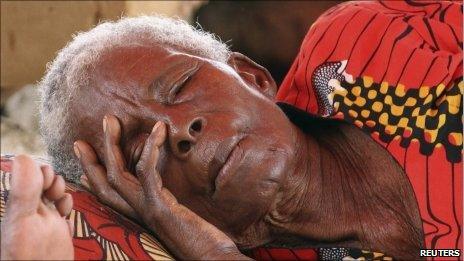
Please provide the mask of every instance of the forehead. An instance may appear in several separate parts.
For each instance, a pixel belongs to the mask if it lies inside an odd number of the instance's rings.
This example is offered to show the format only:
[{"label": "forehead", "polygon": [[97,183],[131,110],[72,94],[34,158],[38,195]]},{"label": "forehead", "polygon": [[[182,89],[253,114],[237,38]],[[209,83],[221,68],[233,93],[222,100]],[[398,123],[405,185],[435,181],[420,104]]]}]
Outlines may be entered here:
[{"label": "forehead", "polygon": [[165,67],[179,59],[181,55],[176,55],[177,53],[172,51],[167,48],[156,45],[157,46],[134,46],[116,47],[106,51],[102,54],[96,66],[95,76],[97,81],[105,80],[120,83],[127,83],[136,81],[138,84],[142,84],[152,80],[154,75],[155,75]]},{"label": "forehead", "polygon": [[199,62],[208,64],[207,68],[212,68],[218,74],[225,75],[238,79],[240,78],[234,69],[225,63],[190,54],[159,45],[153,45],[151,46],[132,46],[114,47],[102,53],[95,65],[94,78],[97,88],[105,88],[109,87],[108,85],[129,87],[140,86],[149,86],[156,78],[165,73],[167,69],[172,70],[172,67],[180,67],[176,69],[184,68]]},{"label": "forehead", "polygon": [[211,60],[206,58],[175,50],[159,45],[154,45],[150,46],[132,46],[116,47],[102,53],[95,67],[95,80],[98,82],[110,82],[127,85],[133,85],[130,83],[135,83],[138,85],[148,85],[168,68],[176,64],[192,64],[196,62],[206,63],[223,73],[235,75],[236,73],[231,67],[224,63]]}]

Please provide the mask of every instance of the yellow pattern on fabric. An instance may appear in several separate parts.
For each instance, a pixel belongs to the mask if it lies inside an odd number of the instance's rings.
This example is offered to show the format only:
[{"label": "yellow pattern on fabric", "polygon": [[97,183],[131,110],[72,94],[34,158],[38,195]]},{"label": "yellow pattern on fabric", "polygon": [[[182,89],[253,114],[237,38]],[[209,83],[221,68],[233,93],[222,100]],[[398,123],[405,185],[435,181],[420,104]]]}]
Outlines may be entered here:
[{"label": "yellow pattern on fabric", "polygon": [[370,90],[368,93],[368,98],[370,99],[374,99],[377,95],[377,91],[375,90]]},{"label": "yellow pattern on fabric", "polygon": [[391,107],[391,114],[395,116],[399,116],[403,114],[403,110],[404,108],[403,106],[399,106],[392,104]]},{"label": "yellow pattern on fabric", "polygon": [[[338,90],[334,92],[334,100],[335,114],[342,112],[353,119],[353,122],[356,126],[364,128],[380,128],[376,124],[378,123],[382,125],[386,134],[407,138],[414,134],[424,142],[431,143],[435,146],[443,146],[443,137],[449,141],[453,146],[461,146],[463,141],[462,134],[458,133],[439,134],[446,122],[449,115],[455,115],[459,113],[461,108],[461,101],[464,90],[464,85],[463,80],[448,88],[445,84],[441,83],[434,87],[422,86],[418,89],[408,89],[402,84],[390,87],[387,82],[383,82],[379,85],[374,85],[373,78],[369,76],[363,76],[361,81],[356,81],[356,85],[350,89],[342,88],[347,90],[345,92]],[[461,92],[456,95],[456,84]],[[353,96],[348,96],[349,91]],[[374,101],[367,101],[366,98]]]},{"label": "yellow pattern on fabric", "polygon": [[359,115],[358,114],[357,112],[353,110],[349,110],[349,115],[354,118],[355,118]]},{"label": "yellow pattern on fabric", "polygon": [[426,98],[423,104],[425,105],[431,102],[433,98],[433,97],[430,93]]},{"label": "yellow pattern on fabric", "polygon": [[462,145],[463,139],[462,134],[460,133],[451,133],[448,135],[448,139],[450,143],[455,145],[458,146]]},{"label": "yellow pattern on fabric", "polygon": [[402,84],[398,84],[395,90],[395,94],[399,97],[403,97],[406,93],[405,92],[405,86]]},{"label": "yellow pattern on fabric", "polygon": [[412,97],[408,97],[407,100],[404,105],[410,107],[415,106],[417,102],[417,100],[416,99]]},{"label": "yellow pattern on fabric", "polygon": [[372,107],[373,111],[378,112],[382,111],[383,105],[383,104],[377,101],[375,102],[374,103]]},{"label": "yellow pattern on fabric", "polygon": [[391,125],[389,125],[385,127],[385,129],[386,133],[391,135],[395,134],[397,130],[397,126]]},{"label": "yellow pattern on fabric", "polygon": [[445,88],[445,85],[441,83],[442,84],[439,84],[436,88],[436,95],[439,96],[441,95]]},{"label": "yellow pattern on fabric", "polygon": [[361,88],[360,86],[356,86],[352,88],[351,91],[353,94],[353,95],[358,96],[360,96],[361,92]]},{"label": "yellow pattern on fabric", "polygon": [[459,111],[459,107],[460,109],[461,103],[462,95],[456,95],[452,96],[446,96],[446,99],[448,103],[448,111],[452,114],[457,114]]},{"label": "yellow pattern on fabric", "polygon": [[363,97],[357,97],[355,101],[353,102],[359,107],[363,107],[365,105],[366,101]]},{"label": "yellow pattern on fabric", "polygon": [[379,118],[379,122],[383,125],[388,125],[388,120],[389,116],[388,113],[385,112],[381,114]]},{"label": "yellow pattern on fabric", "polygon": [[406,128],[408,124],[409,120],[408,118],[403,118],[405,117],[401,118],[399,122],[398,123],[398,127],[402,128]]},{"label": "yellow pattern on fabric", "polygon": [[429,90],[430,88],[426,86],[423,86],[419,88],[419,96],[420,98],[424,98],[429,94]]},{"label": "yellow pattern on fabric", "polygon": [[363,110],[362,109],[361,114],[364,118],[368,118],[370,114],[370,111],[368,110]]},{"label": "yellow pattern on fabric", "polygon": [[426,115],[419,115],[416,119],[416,127],[423,129],[425,128],[425,121]]},{"label": "yellow pattern on fabric", "polygon": [[385,96],[384,103],[388,105],[392,105],[393,103],[392,97],[390,95],[386,95],[388,96]]},{"label": "yellow pattern on fabric", "polygon": [[368,76],[364,76],[363,79],[364,87],[368,88],[372,86],[373,82],[373,78]]},{"label": "yellow pattern on fabric", "polygon": [[380,93],[385,94],[387,93],[389,86],[387,82],[382,82],[381,85],[380,89]]}]

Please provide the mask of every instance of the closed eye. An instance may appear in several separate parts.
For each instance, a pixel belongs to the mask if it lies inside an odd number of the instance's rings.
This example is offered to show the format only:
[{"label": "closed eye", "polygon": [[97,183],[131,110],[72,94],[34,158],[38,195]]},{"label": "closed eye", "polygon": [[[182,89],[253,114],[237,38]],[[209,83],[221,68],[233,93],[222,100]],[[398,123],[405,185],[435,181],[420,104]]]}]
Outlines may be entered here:
[{"label": "closed eye", "polygon": [[204,63],[196,62],[198,61],[191,62],[187,62],[183,61],[166,68],[164,72],[151,84],[149,88],[149,92],[153,95],[152,97],[163,104],[174,104],[183,102],[177,98],[181,93],[190,80],[198,71]]},{"label": "closed eye", "polygon": [[181,79],[174,84],[170,90],[168,96],[168,102],[170,103],[174,103],[175,101],[175,99],[182,91],[193,75],[189,74],[188,75],[184,75]]},{"label": "closed eye", "polygon": [[179,102],[177,101],[176,103],[176,97],[178,97],[181,93],[185,87],[192,78],[194,76],[201,66],[200,67],[197,63],[195,66],[190,68],[182,74],[180,78],[174,83],[169,91],[168,98],[168,103],[172,104],[177,103]]}]

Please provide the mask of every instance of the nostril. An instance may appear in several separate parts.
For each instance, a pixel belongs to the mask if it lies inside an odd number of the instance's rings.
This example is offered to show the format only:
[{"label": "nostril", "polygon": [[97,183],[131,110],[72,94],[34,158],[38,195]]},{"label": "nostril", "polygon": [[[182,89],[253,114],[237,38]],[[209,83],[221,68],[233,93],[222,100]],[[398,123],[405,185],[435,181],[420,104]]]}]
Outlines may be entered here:
[{"label": "nostril", "polygon": [[194,132],[200,132],[202,128],[202,124],[201,120],[195,120],[191,126],[190,127],[189,131],[192,136]]},{"label": "nostril", "polygon": [[190,152],[191,144],[189,141],[182,140],[184,141],[181,141],[177,144],[179,152],[183,153],[187,153],[189,150]]}]

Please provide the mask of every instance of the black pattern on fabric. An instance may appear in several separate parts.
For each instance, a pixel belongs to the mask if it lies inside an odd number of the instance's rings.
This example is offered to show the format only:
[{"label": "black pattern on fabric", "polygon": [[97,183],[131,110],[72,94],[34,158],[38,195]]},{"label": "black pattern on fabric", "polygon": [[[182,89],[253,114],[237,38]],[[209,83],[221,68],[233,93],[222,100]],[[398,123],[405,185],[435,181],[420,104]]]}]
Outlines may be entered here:
[{"label": "black pattern on fabric", "polygon": [[328,260],[342,260],[344,257],[349,256],[349,252],[347,248],[319,248],[319,259],[323,261]]},{"label": "black pattern on fabric", "polygon": [[335,91],[335,89],[333,86],[329,86],[329,80],[335,79],[341,82],[345,80],[344,76],[337,72],[343,64],[340,62],[327,62],[317,67],[314,72],[312,79],[312,85],[315,86],[316,96],[319,107],[318,113],[324,116],[330,116],[333,112],[333,104],[331,104],[327,96]]},{"label": "black pattern on fabric", "polygon": [[[435,146],[443,145],[446,150],[447,158],[451,163],[457,163],[461,161],[461,155],[462,143],[454,140],[455,135],[461,137],[462,129],[460,118],[462,114],[462,106],[460,106],[464,84],[461,78],[447,86],[441,84],[433,88],[425,86],[406,89],[403,85],[391,86],[386,82],[378,83],[374,82],[367,77],[357,78],[351,83],[346,81],[345,76],[339,72],[343,62],[327,62],[317,67],[312,76],[312,80],[318,103],[319,114],[323,116],[331,116],[338,112],[342,113],[346,121],[353,123],[369,133],[378,132],[382,141],[388,143],[397,136],[401,136],[401,146],[404,148],[408,147],[412,139],[417,139],[420,143],[420,152],[424,155],[429,156],[433,153]],[[336,83],[340,87],[334,87],[334,79]]]},{"label": "black pattern on fabric", "polygon": [[319,248],[318,251],[319,256],[319,260],[325,261],[348,260],[383,260],[387,261],[389,260],[393,260],[391,257],[387,256],[382,253],[376,252],[366,251],[355,248]]}]

